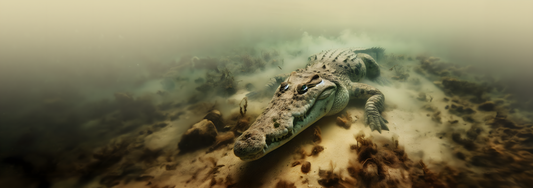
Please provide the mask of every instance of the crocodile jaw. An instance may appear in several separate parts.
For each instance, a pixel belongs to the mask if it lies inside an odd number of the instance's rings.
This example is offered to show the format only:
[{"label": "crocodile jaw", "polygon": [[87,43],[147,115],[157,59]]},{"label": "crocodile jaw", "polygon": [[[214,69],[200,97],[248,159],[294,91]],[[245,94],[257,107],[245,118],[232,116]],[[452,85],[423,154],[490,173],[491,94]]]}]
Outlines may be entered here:
[{"label": "crocodile jaw", "polygon": [[[234,154],[244,161],[250,161],[258,159],[286,143],[329,112],[334,102],[337,88],[334,83],[327,81],[322,85],[317,85],[316,91],[310,94],[307,104],[299,108],[292,109],[288,111],[278,112],[279,108],[271,108],[255,121],[248,130],[243,133],[236,141],[234,147]],[[274,129],[272,119],[276,119],[279,124]],[[277,99],[273,98],[273,101]]]}]

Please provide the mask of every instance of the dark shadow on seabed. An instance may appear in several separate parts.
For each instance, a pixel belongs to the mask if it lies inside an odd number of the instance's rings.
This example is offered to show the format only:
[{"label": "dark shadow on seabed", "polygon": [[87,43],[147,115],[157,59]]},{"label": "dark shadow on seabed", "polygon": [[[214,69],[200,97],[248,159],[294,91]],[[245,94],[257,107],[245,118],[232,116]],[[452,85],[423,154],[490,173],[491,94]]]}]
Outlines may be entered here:
[{"label": "dark shadow on seabed", "polygon": [[[306,145],[313,144],[313,138],[315,127],[322,128],[322,125],[331,125],[325,122],[335,122],[337,115],[333,115],[331,116],[326,116],[304,130],[289,142],[281,146],[258,160],[247,162],[242,166],[238,173],[236,178],[239,182],[235,183],[235,187],[260,187],[272,181],[282,181],[285,179],[265,179],[275,168],[279,169],[280,163],[285,162],[287,158],[290,158],[286,166],[290,166],[293,161],[298,159],[298,152],[300,148],[304,148]],[[310,151],[304,151],[306,157],[311,157],[313,156],[308,156]]]},{"label": "dark shadow on seabed", "polygon": [[[315,123],[309,127],[299,134],[289,142],[283,145],[259,159],[254,161],[248,162],[242,166],[237,175],[239,177],[235,178],[240,181],[234,186],[239,187],[260,187],[267,183],[271,181],[279,181],[277,180],[269,179],[265,179],[268,175],[273,170],[279,167],[280,163],[286,161],[287,158],[294,158],[298,148],[302,148],[306,144],[312,143],[312,139]],[[287,166],[293,161],[294,160],[290,160]]]},{"label": "dark shadow on seabed", "polygon": [[259,187],[263,185],[268,180],[264,179],[266,175],[273,170],[277,163],[281,161],[276,159],[276,153],[273,152],[262,158],[255,161],[247,162],[242,166],[237,178],[240,181],[236,185],[236,187]]}]

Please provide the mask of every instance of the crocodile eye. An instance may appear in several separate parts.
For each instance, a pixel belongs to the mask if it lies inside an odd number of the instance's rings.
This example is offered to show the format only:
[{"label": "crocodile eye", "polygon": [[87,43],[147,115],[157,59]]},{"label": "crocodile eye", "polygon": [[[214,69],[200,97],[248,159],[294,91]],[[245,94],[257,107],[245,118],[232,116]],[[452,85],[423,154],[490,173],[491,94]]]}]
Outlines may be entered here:
[{"label": "crocodile eye", "polygon": [[280,86],[281,86],[280,89],[280,91],[285,91],[289,88],[289,84],[286,82],[282,82]]},{"label": "crocodile eye", "polygon": [[302,85],[300,89],[298,91],[299,94],[303,94],[304,93],[308,90],[308,86],[306,85]]}]

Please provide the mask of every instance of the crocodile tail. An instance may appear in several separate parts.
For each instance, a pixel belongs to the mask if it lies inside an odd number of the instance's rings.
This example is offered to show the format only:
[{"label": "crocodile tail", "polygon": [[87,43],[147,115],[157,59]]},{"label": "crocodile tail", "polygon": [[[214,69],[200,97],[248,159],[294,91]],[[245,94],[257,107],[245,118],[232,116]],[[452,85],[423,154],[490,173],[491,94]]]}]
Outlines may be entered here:
[{"label": "crocodile tail", "polygon": [[390,81],[386,78],[381,75],[381,70],[379,65],[376,61],[372,56],[372,53],[376,59],[381,56],[383,56],[384,48],[375,47],[373,48],[370,48],[359,50],[354,51],[358,53],[363,53],[365,54],[361,56],[361,58],[365,64],[366,68],[366,77],[375,82],[381,85],[389,85]]},{"label": "crocodile tail", "polygon": [[383,58],[385,49],[381,47],[372,47],[370,48],[356,49],[355,48],[353,52],[357,54],[358,53],[365,53],[370,55],[378,61]]}]

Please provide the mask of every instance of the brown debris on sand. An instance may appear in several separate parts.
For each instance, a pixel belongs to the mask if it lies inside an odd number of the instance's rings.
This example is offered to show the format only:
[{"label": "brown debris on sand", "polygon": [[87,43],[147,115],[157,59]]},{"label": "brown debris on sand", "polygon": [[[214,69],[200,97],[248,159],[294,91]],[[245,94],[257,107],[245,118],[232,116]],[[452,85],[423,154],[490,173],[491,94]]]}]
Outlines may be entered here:
[{"label": "brown debris on sand", "polygon": [[[442,170],[435,172],[432,170],[422,161],[415,163],[407,156],[402,146],[399,145],[398,140],[393,139],[383,145],[383,147],[379,147],[373,142],[371,138],[365,138],[364,134],[360,134],[355,136],[358,143],[349,148],[357,153],[357,157],[350,160],[348,167],[346,169],[350,177],[342,177],[337,174],[322,172],[330,177],[328,183],[336,180],[339,182],[347,182],[352,179],[357,180],[353,185],[349,186],[343,185],[345,187],[436,187],[446,187],[477,186],[472,180],[473,173],[464,169],[455,169],[450,167],[445,164],[438,164],[438,166],[442,166]],[[324,182],[318,182],[325,187]],[[341,186],[331,186],[334,187],[343,187]]]},{"label": "brown debris on sand", "polygon": [[318,183],[322,186],[329,188],[335,188],[339,187],[341,188],[354,187],[356,184],[357,180],[352,178],[353,177],[342,177],[341,172],[342,171],[335,172],[335,166],[331,160],[329,169],[319,169],[319,174],[320,179],[318,179]]},{"label": "brown debris on sand", "polygon": [[334,172],[330,170],[324,170],[320,169],[319,172],[320,179],[318,181],[319,184],[325,187],[331,188],[338,187],[346,187],[341,184],[342,180],[339,174]]},{"label": "brown debris on sand", "polygon": [[307,174],[311,169],[311,163],[308,161],[304,161],[302,164],[301,169],[302,173],[303,173]]},{"label": "brown debris on sand", "polygon": [[294,183],[288,182],[289,181],[280,180],[276,185],[275,187],[278,188],[297,188]]},{"label": "brown debris on sand", "polygon": [[441,111],[436,107],[429,103],[428,103],[423,106],[422,105],[422,109],[426,110],[427,111],[434,112],[432,113],[427,115],[427,116],[432,118],[432,120],[440,124],[441,123],[442,123],[441,119],[442,119],[441,115]]},{"label": "brown debris on sand", "polygon": [[[463,132],[456,130],[440,137],[449,137],[453,143],[462,146],[453,151],[454,156],[470,165],[480,168],[483,173],[478,175],[466,169],[456,169],[442,164],[441,169],[432,171],[422,162],[416,165],[421,167],[423,173],[428,177],[423,179],[427,186],[438,187],[520,187],[529,185],[533,180],[533,165],[533,149],[531,145],[533,141],[533,127],[528,119],[521,122],[510,120],[505,113],[515,113],[515,106],[508,107],[504,100],[491,100],[487,93],[502,86],[490,79],[478,79],[478,81],[485,81],[492,84],[471,82],[461,78],[465,69],[459,68],[453,64],[440,62],[438,58],[419,56],[420,64],[417,71],[430,79],[448,95],[453,99],[445,98],[445,102],[451,102],[445,108],[452,114],[459,116],[464,120],[465,125],[470,124],[470,128]],[[496,115],[490,115],[483,119],[479,118],[477,110],[484,115],[496,111]],[[458,124],[459,121],[450,119],[449,124]]]},{"label": "brown debris on sand", "polygon": [[387,164],[394,166],[399,162],[399,158],[398,154],[406,155],[404,152],[393,153],[389,153],[388,146],[386,150],[382,149],[378,150],[378,146],[372,142],[372,140],[368,138],[364,138],[364,134],[355,136],[358,143],[355,147],[352,147],[352,150],[355,150],[357,154],[357,158],[356,162],[350,162],[351,165],[348,167],[348,171],[351,177],[362,180],[361,183],[365,186],[375,186],[377,185],[388,176],[388,171],[385,169],[389,167]]},{"label": "brown debris on sand", "polygon": [[517,186],[528,185],[532,180],[533,171],[531,171],[533,162],[533,148],[531,145],[533,142],[533,129],[531,124],[523,124],[517,123],[509,119],[502,112],[498,112],[495,116],[485,118],[485,124],[490,126],[491,129],[487,130],[481,124],[477,123],[473,124],[464,134],[456,131],[451,134],[451,139],[456,143],[464,147],[464,149],[456,149],[453,154],[459,159],[464,161],[468,164],[479,168],[485,173],[478,175],[466,169],[455,169],[449,166],[444,165],[440,170],[433,173],[428,171],[427,167],[422,162],[421,164],[424,174],[429,174],[429,176],[423,180],[435,187],[457,187],[460,185],[471,187],[486,187]]},{"label": "brown debris on sand", "polygon": [[435,173],[428,169],[424,162],[422,161],[418,162],[421,166],[424,173],[424,179],[428,187],[439,188],[446,188],[446,187],[439,179]]},{"label": "brown debris on sand", "polygon": [[319,153],[323,151],[324,151],[324,147],[319,145],[315,145],[312,150],[310,154],[308,155],[311,156],[318,156]]},{"label": "brown debris on sand", "polygon": [[336,124],[340,126],[346,128],[344,129],[348,129],[350,128],[352,123],[353,123],[353,119],[348,111],[347,111],[344,113],[339,117],[337,117]]},{"label": "brown debris on sand", "polygon": [[533,162],[533,148],[531,145],[533,142],[533,128],[529,125],[520,125],[508,119],[503,113],[499,113],[491,119],[488,119],[485,123],[492,126],[493,129],[489,131],[489,135],[485,136],[479,134],[477,128],[473,128],[473,130],[469,131],[470,137],[477,137],[477,140],[482,140],[483,145],[479,145],[477,149],[469,153],[473,157],[466,158],[467,162],[475,166],[485,169],[484,178],[478,180],[480,186],[507,186],[526,185],[533,181],[533,171],[531,171]]},{"label": "brown debris on sand", "polygon": [[317,126],[315,126],[313,133],[313,143],[318,144],[322,141],[321,132],[320,128]]}]

